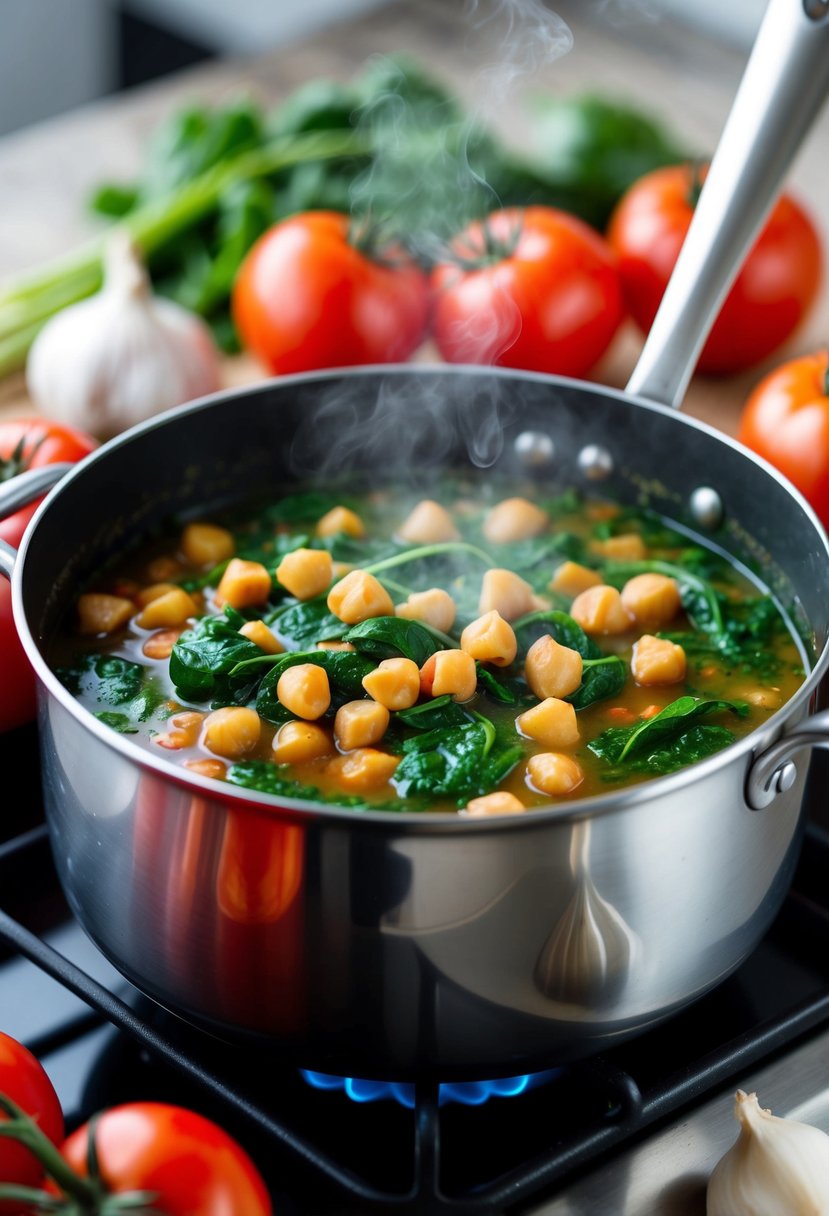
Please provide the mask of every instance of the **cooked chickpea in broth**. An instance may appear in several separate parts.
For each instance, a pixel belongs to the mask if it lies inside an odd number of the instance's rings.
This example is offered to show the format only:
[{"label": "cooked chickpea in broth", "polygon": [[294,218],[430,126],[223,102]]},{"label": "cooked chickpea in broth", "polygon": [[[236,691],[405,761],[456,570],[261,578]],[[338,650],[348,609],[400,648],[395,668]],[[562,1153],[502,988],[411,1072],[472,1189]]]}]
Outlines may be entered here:
[{"label": "cooked chickpea in broth", "polygon": [[805,651],[767,588],[701,538],[655,513],[567,492],[556,498],[489,476],[459,475],[420,497],[384,490],[362,493],[294,491],[244,515],[239,508],[179,521],[90,580],[51,646],[49,661],[67,687],[105,724],[191,773],[274,796],[349,807],[413,812],[452,811],[471,817],[513,815],[646,781],[714,755],[761,724],[793,695],[806,676]]}]

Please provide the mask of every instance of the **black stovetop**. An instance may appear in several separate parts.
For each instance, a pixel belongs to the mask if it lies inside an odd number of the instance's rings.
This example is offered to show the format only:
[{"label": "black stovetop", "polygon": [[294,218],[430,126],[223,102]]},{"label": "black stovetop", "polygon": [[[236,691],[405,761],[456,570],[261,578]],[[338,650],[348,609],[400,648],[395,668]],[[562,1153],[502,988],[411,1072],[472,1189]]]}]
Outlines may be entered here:
[{"label": "black stovetop", "polygon": [[[70,1128],[107,1105],[140,1098],[172,1101],[194,1108],[225,1126],[248,1148],[268,1181],[279,1216],[375,1211],[527,1213],[581,1173],[599,1168],[608,1156],[731,1084],[749,1066],[772,1059],[829,1022],[829,832],[822,821],[825,757],[816,756],[808,792],[810,820],[794,884],[774,925],[750,958],[713,992],[661,1026],[594,1059],[561,1070],[553,1079],[514,1098],[494,1097],[482,1106],[441,1105],[432,1084],[419,1088],[414,1111],[391,1102],[355,1104],[341,1092],[313,1090],[297,1071],[269,1065],[259,1049],[223,1043],[184,1023],[143,997],[104,960],[70,915],[55,875],[38,795],[3,798],[0,859],[0,1028],[25,1042],[43,1062],[60,1095]],[[31,727],[0,738],[0,759],[7,774],[37,771],[37,736]]]}]

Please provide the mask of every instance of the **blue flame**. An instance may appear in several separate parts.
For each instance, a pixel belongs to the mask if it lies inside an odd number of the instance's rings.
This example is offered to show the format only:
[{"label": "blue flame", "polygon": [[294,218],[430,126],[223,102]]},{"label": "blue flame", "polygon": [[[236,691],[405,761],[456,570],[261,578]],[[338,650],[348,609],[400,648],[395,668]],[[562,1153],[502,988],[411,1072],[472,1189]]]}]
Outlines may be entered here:
[{"label": "blue flame", "polygon": [[[442,1083],[439,1087],[439,1104],[442,1106],[453,1102],[469,1106],[480,1106],[493,1097],[512,1097],[547,1083],[562,1070],[552,1069],[542,1072],[488,1081]],[[411,1110],[415,1104],[415,1087],[413,1083],[389,1082],[337,1076],[301,1069],[301,1074],[308,1083],[316,1089],[342,1092],[357,1104],[392,1099]]]}]

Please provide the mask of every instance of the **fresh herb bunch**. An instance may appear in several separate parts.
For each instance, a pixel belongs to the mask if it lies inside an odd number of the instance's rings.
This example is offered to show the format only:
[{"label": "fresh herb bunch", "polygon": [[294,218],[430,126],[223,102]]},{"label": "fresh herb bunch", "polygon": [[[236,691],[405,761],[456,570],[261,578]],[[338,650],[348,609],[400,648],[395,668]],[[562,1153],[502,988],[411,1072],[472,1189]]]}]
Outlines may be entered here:
[{"label": "fresh herb bunch", "polygon": [[[138,182],[102,184],[91,201],[95,213],[125,224],[147,263],[155,288],[208,320],[222,349],[239,349],[229,310],[229,293],[240,264],[255,240],[273,223],[303,210],[328,208],[352,214],[390,242],[402,241],[427,268],[456,231],[499,206],[541,203],[571,211],[600,230],[626,187],[648,169],[689,159],[689,151],[656,120],[627,103],[591,94],[569,98],[535,97],[528,112],[529,150],[516,150],[491,129],[470,116],[454,93],[409,57],[373,57],[352,81],[312,80],[271,111],[249,99],[234,99],[221,106],[191,106],[174,114],[155,132]],[[0,289],[0,377],[23,366],[32,339],[50,315],[100,288],[102,240],[90,245]]]}]

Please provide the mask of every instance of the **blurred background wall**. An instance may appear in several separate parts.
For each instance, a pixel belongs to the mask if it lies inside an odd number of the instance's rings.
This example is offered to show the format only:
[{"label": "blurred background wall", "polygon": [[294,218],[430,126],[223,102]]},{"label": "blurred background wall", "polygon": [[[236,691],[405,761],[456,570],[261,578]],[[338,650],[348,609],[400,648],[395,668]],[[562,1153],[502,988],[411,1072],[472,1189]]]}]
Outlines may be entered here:
[{"label": "blurred background wall", "polygon": [[[0,136],[87,102],[211,57],[257,53],[296,40],[325,26],[393,0],[0,0]],[[627,6],[652,12],[657,20],[661,11],[696,25],[712,36],[735,45],[749,47],[767,0],[582,0],[623,17]]]}]

